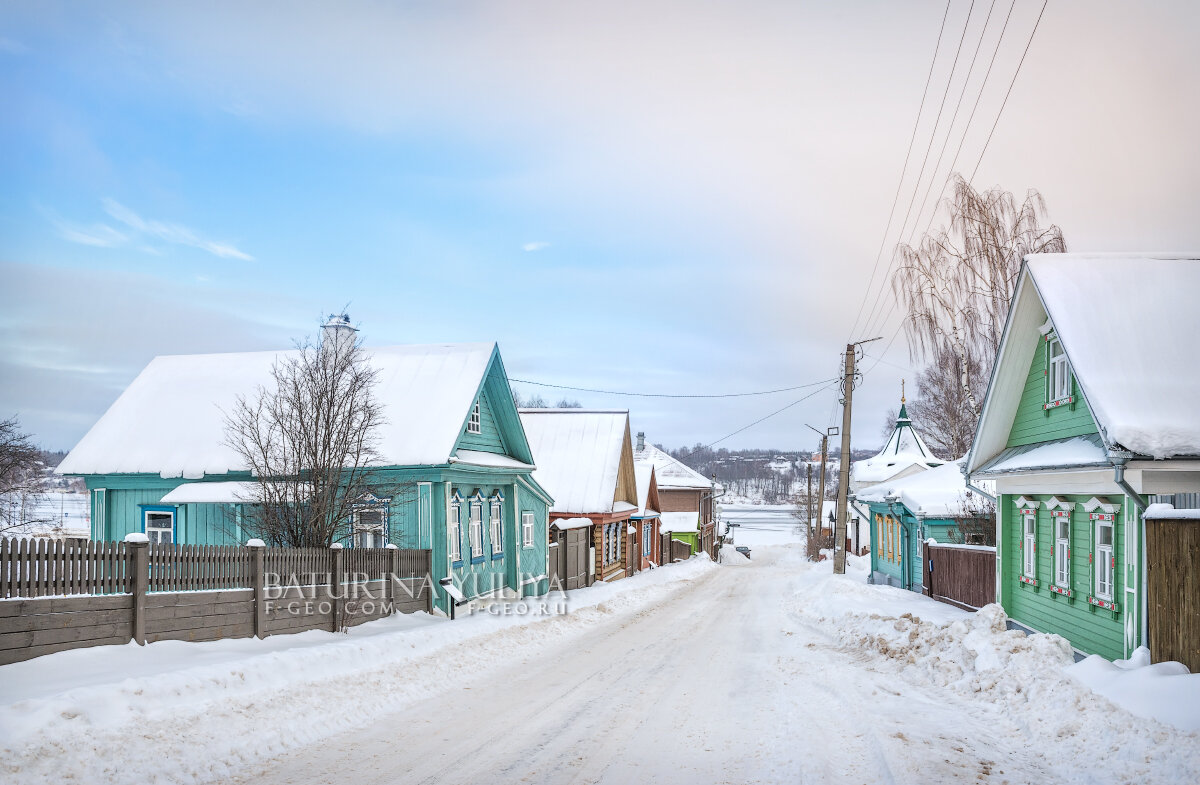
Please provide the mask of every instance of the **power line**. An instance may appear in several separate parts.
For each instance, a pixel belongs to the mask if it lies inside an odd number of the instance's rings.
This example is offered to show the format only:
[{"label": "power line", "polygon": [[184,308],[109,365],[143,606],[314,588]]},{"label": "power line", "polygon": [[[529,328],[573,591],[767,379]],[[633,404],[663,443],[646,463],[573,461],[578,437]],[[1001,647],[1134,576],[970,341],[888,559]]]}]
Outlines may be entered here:
[{"label": "power line", "polygon": [[[899,229],[899,236],[903,236],[903,231],[907,226],[924,173],[944,108],[945,104],[961,52],[972,14],[975,0],[972,0],[952,65],[946,83],[935,122],[931,131],[928,145],[916,180],[913,185],[913,191],[905,217]],[[886,288],[881,281],[880,288],[871,307],[871,312],[875,311]],[[869,334],[875,330],[874,320],[869,317],[865,333]],[[894,254],[887,268],[889,272],[895,261]],[[886,272],[883,280],[887,278]]]},{"label": "power line", "polygon": [[884,234],[881,240],[868,285],[864,290],[863,297],[856,317],[846,341],[851,340],[861,318],[866,301],[873,284],[890,229],[907,169],[920,120],[935,66],[951,3],[951,0],[947,0],[946,6],[935,46],[935,51],[930,66],[910,140],[886,224]]},{"label": "power line", "polygon": [[984,144],[974,170],[968,182],[973,181],[991,140],[1008,100],[1037,30],[1045,10],[1048,4],[1048,0],[1044,0],[1044,2],[1017,67],[987,139]]},{"label": "power line", "polygon": [[840,379],[831,379],[826,386],[816,390],[791,403],[744,426],[712,442],[692,450],[677,458],[678,461],[690,457],[701,450],[707,449],[771,418],[834,386]]},{"label": "power line", "polygon": [[828,379],[796,386],[760,391],[737,393],[713,394],[667,394],[613,391],[552,384],[520,379],[510,378],[511,382],[572,391],[628,397],[687,399],[709,399],[732,398],[759,396],[803,389],[827,383],[837,379]]}]

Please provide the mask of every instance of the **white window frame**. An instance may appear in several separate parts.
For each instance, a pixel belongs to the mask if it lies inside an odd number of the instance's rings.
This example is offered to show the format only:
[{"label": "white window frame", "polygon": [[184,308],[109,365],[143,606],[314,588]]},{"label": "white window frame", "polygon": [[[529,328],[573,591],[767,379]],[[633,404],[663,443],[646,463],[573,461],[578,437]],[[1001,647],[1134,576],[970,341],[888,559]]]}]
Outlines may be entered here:
[{"label": "white window frame", "polygon": [[449,540],[449,553],[452,563],[462,564],[461,545],[462,524],[461,517],[461,500],[455,495],[451,500],[448,510],[448,523],[447,527]]},{"label": "white window frame", "polygon": [[[1096,520],[1095,533],[1095,596],[1100,599],[1111,602],[1115,595],[1115,565],[1114,561],[1116,528],[1114,520],[1102,520]],[[1101,533],[1106,527],[1109,531],[1109,541],[1107,545],[1101,545]]]},{"label": "white window frame", "polygon": [[647,558],[652,555],[652,530],[653,524],[649,521],[643,522],[642,531],[643,544],[642,555]]},{"label": "white window frame", "polygon": [[468,530],[470,549],[472,561],[481,560],[483,556],[483,531],[482,520],[483,504],[482,499],[477,498],[471,500],[469,507],[469,517]]},{"label": "white window frame", "polygon": [[[352,543],[354,548],[381,548],[386,547],[388,540],[388,509],[386,505],[365,505],[354,510],[352,522]],[[380,523],[367,525],[362,524],[360,517],[363,512],[378,512],[380,516]]]},{"label": "white window frame", "polygon": [[[1048,337],[1048,357],[1049,389],[1051,403],[1065,400],[1071,396],[1070,370],[1069,363],[1061,342],[1056,335],[1052,334]],[[1057,345],[1057,353],[1054,352]]]},{"label": "white window frame", "polygon": [[1071,518],[1065,516],[1055,516],[1053,519],[1055,535],[1055,585],[1065,589],[1070,587],[1070,575],[1071,571],[1070,558]]},{"label": "white window frame", "polygon": [[[149,509],[143,511],[144,532],[151,543],[160,544],[173,544],[175,541],[174,537],[176,520],[176,510]],[[159,525],[151,526],[151,516],[165,516],[171,522],[167,526]],[[165,540],[163,534],[167,535]]]},{"label": "white window frame", "polygon": [[533,512],[522,512],[522,543],[524,548],[533,548],[535,544],[535,517]]},{"label": "white window frame", "polygon": [[467,426],[467,432],[473,434],[481,434],[481,409],[480,402],[476,400],[470,415]]},{"label": "white window frame", "polygon": [[1023,541],[1023,556],[1022,573],[1026,578],[1036,579],[1036,561],[1037,517],[1035,513],[1022,513],[1023,527],[1022,533]]},{"label": "white window frame", "polygon": [[493,556],[503,553],[503,500],[499,497],[494,497],[490,500],[489,507],[489,523],[491,542],[491,551]]}]

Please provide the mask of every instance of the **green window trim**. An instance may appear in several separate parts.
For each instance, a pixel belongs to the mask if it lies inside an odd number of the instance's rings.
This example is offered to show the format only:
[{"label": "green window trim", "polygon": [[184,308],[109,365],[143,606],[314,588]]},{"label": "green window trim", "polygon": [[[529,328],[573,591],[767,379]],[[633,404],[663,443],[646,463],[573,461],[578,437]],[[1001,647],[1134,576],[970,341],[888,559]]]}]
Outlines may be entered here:
[{"label": "green window trim", "polygon": [[1062,349],[1062,344],[1052,328],[1044,337],[1043,344],[1043,354],[1045,389],[1043,408],[1045,415],[1049,416],[1050,410],[1064,406],[1068,406],[1070,410],[1074,410],[1077,398],[1075,387],[1075,377],[1065,356],[1065,348],[1063,348],[1063,365],[1067,378],[1066,395],[1056,397],[1055,392],[1052,388],[1051,369],[1052,358],[1051,353],[1051,346],[1057,342]]}]

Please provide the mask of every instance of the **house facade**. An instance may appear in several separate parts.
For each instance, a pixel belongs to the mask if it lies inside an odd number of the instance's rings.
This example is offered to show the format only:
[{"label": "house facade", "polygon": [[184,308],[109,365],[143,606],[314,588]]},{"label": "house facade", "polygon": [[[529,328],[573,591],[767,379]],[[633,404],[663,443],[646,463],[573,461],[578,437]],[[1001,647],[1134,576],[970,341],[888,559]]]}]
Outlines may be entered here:
[{"label": "house facade", "polygon": [[[554,498],[549,514],[566,574],[574,578],[577,564],[584,564],[585,586],[597,581],[610,581],[626,577],[641,561],[630,559],[632,518],[639,510],[637,485],[632,456],[628,412],[624,410],[548,409],[521,409],[520,417],[537,460],[537,468],[533,476]],[[592,523],[581,532],[580,523],[584,520]]]},{"label": "house facade", "polygon": [[[534,460],[512,400],[499,350],[494,344],[373,347],[363,350],[379,377],[374,393],[385,419],[378,432],[381,464],[373,469],[372,480],[379,485],[357,503],[344,546],[349,547],[396,547],[431,549],[435,582],[448,576],[466,596],[537,595],[547,592],[547,530],[551,497],[533,478]],[[244,529],[256,483],[225,441],[225,417],[240,396],[270,384],[272,365],[290,352],[249,353],[158,357],[150,363],[58,467],[59,474],[83,477],[90,495],[93,540],[119,540],[134,532],[146,533],[152,541],[191,544],[238,544],[257,534]],[[448,610],[448,599],[439,593],[437,603]],[[325,330],[349,329],[348,320]]]},{"label": "house facade", "polygon": [[[1062,634],[1079,653],[1124,658],[1165,628],[1197,624],[1178,614],[1159,612],[1166,600],[1149,596],[1148,588],[1161,573],[1195,577],[1200,567],[1169,524],[1148,548],[1144,513],[1150,502],[1172,503],[1200,493],[1200,341],[1200,312],[1195,306],[1195,293],[1200,290],[1200,264],[1195,257],[1054,254],[1028,256],[1021,270],[966,469],[972,482],[994,480],[997,493],[997,596],[1014,624],[1030,631]],[[1156,662],[1162,653],[1150,647]]]},{"label": "house facade", "polygon": [[661,505],[654,466],[645,462],[635,463],[635,476],[638,494],[638,510],[631,518],[631,523],[635,530],[634,552],[638,563],[638,569],[644,569],[662,564],[661,553],[660,514],[658,509]]},{"label": "house facade", "polygon": [[660,530],[689,544],[693,553],[704,552],[716,558],[716,543],[715,499],[723,492],[720,486],[653,445],[646,442],[644,433],[639,432],[633,455],[635,464],[654,466],[660,502]]},{"label": "house facade", "polygon": [[967,492],[961,462],[950,462],[920,473],[857,491],[856,500],[869,522],[871,570],[870,579],[872,583],[889,585],[920,592],[922,588],[922,543],[930,537],[942,543],[961,540],[955,517],[964,506]]}]

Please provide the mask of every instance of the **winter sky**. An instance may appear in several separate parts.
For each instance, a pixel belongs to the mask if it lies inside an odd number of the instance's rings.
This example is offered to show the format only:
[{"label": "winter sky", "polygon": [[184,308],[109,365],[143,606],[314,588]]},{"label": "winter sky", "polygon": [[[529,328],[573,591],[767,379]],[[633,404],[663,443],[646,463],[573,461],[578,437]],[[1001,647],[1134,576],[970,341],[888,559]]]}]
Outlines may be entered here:
[{"label": "winter sky", "polygon": [[[725,393],[789,387],[834,377],[881,243],[946,2],[549,2],[414,3],[4,3],[0,15],[0,416],[15,413],[46,447],[70,448],[153,355],[269,349],[313,333],[321,315],[347,307],[368,344],[496,340],[512,377],[585,387],[658,393]],[[1200,4],[1050,1],[974,183],[1041,190],[1072,251],[1199,249]],[[972,171],[1043,3],[1017,0],[972,124],[963,130],[1011,0],[952,0],[899,211],[915,191],[923,229],[961,137],[959,170]],[[568,392],[587,406],[631,408],[634,428],[669,446],[714,441],[818,388],[762,397],[683,402]],[[855,446],[878,446],[885,413],[913,373],[902,334],[856,392]],[[816,438],[804,426],[833,423],[835,395],[829,389],[721,444],[811,449]],[[912,182],[943,93],[947,104],[921,184]],[[877,356],[899,324],[899,311],[869,327]],[[940,168],[932,168],[960,93],[965,96]],[[980,55],[964,92],[962,79],[983,31]],[[963,40],[958,71],[945,86],[958,40]]]}]

